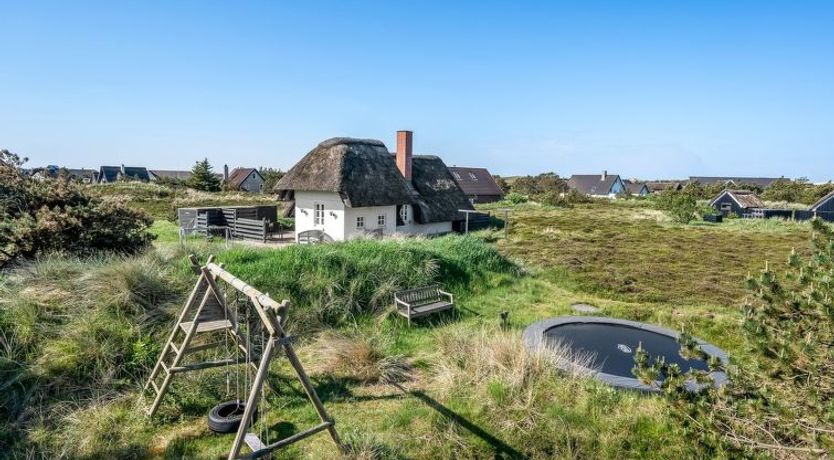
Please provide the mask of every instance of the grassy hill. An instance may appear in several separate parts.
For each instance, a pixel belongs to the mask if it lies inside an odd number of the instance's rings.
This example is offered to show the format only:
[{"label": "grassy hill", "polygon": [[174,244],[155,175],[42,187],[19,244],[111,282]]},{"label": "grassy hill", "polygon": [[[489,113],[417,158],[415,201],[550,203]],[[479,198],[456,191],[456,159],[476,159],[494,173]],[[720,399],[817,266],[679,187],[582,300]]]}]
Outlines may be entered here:
[{"label": "grassy hill", "polygon": [[[513,208],[509,240],[487,232],[478,236],[354,242],[273,250],[202,242],[188,248],[203,257],[212,252],[236,275],[276,298],[291,298],[290,322],[303,361],[355,458],[684,458],[721,456],[722,452],[704,452],[668,414],[664,399],[611,389],[595,381],[559,374],[539,355],[525,353],[519,337],[525,326],[539,319],[570,313],[573,302],[593,303],[609,316],[646,321],[689,332],[715,343],[740,360],[747,352],[737,333],[744,277],[769,262],[779,266],[793,247],[804,249],[809,230],[807,224],[744,220],[718,225],[675,225],[645,202],[600,203],[562,209],[525,205]],[[140,387],[193,280],[184,259],[186,252],[166,236],[168,226],[155,226],[162,235],[151,252],[137,257],[104,256],[91,259],[44,258],[4,274],[0,286],[0,346],[2,442],[10,444],[14,455],[55,458],[214,458],[226,456],[232,437],[210,434],[204,416],[215,403],[230,398],[223,369],[177,379],[156,420],[148,422],[140,412]],[[284,361],[278,359],[269,373],[279,392],[267,392],[268,409],[262,416],[273,440],[315,423],[315,417]],[[458,294],[458,312],[409,327],[386,310],[392,290],[437,281]],[[277,454],[276,458],[338,458],[332,443],[324,436],[311,438]],[[411,378],[393,386],[384,382],[392,366],[410,369]],[[133,202],[162,211],[177,200],[169,195],[158,208],[150,196]],[[502,330],[497,315],[509,310],[510,326]]]}]

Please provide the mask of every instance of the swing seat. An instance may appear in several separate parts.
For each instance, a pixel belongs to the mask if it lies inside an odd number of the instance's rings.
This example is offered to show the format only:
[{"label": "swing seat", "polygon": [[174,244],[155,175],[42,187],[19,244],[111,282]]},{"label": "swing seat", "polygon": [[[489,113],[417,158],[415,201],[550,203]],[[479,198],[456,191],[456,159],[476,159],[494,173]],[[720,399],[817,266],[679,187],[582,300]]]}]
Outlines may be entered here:
[{"label": "swing seat", "polygon": [[[197,326],[196,332],[200,333],[217,331],[227,329],[231,329],[233,326],[230,320],[220,319],[219,320],[205,321],[200,321]],[[179,325],[182,330],[187,333],[194,323],[190,321],[180,323]]]}]

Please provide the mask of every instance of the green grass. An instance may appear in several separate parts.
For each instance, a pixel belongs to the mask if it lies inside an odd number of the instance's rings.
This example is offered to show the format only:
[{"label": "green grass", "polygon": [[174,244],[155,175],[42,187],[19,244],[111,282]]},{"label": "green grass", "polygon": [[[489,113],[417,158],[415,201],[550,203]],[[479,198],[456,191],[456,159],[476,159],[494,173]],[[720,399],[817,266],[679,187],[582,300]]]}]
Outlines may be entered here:
[{"label": "green grass", "polygon": [[[744,276],[762,267],[765,260],[781,264],[793,246],[804,250],[808,229],[805,225],[773,221],[734,221],[719,225],[675,225],[644,201],[587,204],[564,210],[523,204],[512,209],[510,239],[488,231],[478,236],[354,242],[315,246],[294,246],[281,250],[199,243],[188,246],[203,258],[212,252],[233,273],[277,299],[291,298],[290,320],[300,354],[354,458],[623,458],[687,458],[723,455],[703,452],[668,415],[664,400],[615,390],[593,381],[558,374],[537,356],[524,353],[520,337],[525,326],[539,319],[572,313],[571,304],[582,302],[599,306],[605,315],[644,321],[689,331],[720,346],[741,360],[748,351],[737,331]],[[232,438],[208,433],[204,414],[217,402],[228,398],[222,369],[177,379],[156,420],[146,421],[139,409],[139,388],[193,279],[177,241],[175,225],[158,220],[152,231],[158,236],[153,250],[141,257],[81,260],[50,257],[5,274],[0,283],[0,368],[5,384],[1,409],[5,423],[0,442],[14,443],[13,453],[35,457],[116,458],[213,458],[225,456]],[[314,424],[316,418],[285,361],[278,359],[269,372],[280,392],[267,392],[270,409],[262,416],[274,439]],[[401,318],[386,313],[393,290],[438,281],[457,294],[457,312],[406,326]],[[316,436],[282,451],[275,458],[338,458],[327,436]],[[410,363],[413,379],[398,387],[377,383],[389,356],[394,364]],[[509,328],[501,330],[498,317],[500,311],[510,311]]]}]

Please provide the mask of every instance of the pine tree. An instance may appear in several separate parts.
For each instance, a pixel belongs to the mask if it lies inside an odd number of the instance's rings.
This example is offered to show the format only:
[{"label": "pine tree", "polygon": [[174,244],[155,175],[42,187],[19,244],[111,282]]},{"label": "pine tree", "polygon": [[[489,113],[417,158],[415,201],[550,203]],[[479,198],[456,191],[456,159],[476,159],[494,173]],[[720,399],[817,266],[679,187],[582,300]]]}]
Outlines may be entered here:
[{"label": "pine tree", "polygon": [[[681,333],[681,355],[709,360],[710,369],[726,371],[730,382],[716,389],[705,371],[682,372],[677,366],[652,358],[641,348],[636,352],[634,374],[646,384],[658,385],[671,404],[672,413],[683,423],[687,433],[696,437],[703,448],[715,456],[748,457],[772,456],[778,458],[823,456],[834,447],[834,308],[831,297],[834,292],[834,230],[819,219],[813,219],[809,256],[793,252],[783,273],[777,273],[767,262],[757,277],[748,277],[747,286],[750,294],[742,309],[743,316],[741,331],[752,354],[746,360],[726,366],[716,359],[709,359],[689,335]],[[690,385],[694,381],[702,384],[696,391]]]},{"label": "pine tree", "polygon": [[221,190],[221,183],[220,179],[213,171],[213,169],[206,157],[204,160],[196,162],[196,163],[192,169],[192,173],[187,183],[189,187],[199,190],[213,192]]}]

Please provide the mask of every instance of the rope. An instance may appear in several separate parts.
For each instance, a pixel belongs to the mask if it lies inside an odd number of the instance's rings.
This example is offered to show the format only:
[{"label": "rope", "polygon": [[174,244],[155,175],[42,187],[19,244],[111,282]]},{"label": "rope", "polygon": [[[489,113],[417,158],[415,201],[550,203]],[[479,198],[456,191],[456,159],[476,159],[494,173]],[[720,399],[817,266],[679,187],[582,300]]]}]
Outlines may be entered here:
[{"label": "rope", "polygon": [[[222,283],[223,295],[223,303],[222,307],[224,311],[224,321],[228,322],[228,283]],[[231,394],[230,387],[230,374],[228,360],[227,363],[224,367],[225,374],[226,392],[225,394],[227,398]],[[227,358],[231,356],[231,351],[229,345],[229,332],[224,330],[224,348]]]}]

